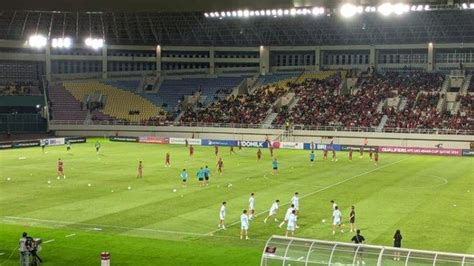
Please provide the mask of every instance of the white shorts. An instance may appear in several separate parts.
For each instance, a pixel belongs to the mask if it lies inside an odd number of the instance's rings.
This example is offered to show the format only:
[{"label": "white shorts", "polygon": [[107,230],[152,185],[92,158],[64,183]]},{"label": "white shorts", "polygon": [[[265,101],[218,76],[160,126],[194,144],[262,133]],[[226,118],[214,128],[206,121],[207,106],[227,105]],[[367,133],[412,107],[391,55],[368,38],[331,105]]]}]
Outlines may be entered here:
[{"label": "white shorts", "polygon": [[220,216],[220,220],[225,220],[225,216],[221,215]]},{"label": "white shorts", "polygon": [[249,226],[244,224],[241,225],[241,230],[248,230]]},{"label": "white shorts", "polygon": [[270,210],[269,212],[269,216],[271,216],[277,214],[277,210]]},{"label": "white shorts", "polygon": [[341,223],[340,219],[334,219],[333,221],[333,225],[340,225]]},{"label": "white shorts", "polygon": [[294,224],[292,225],[288,224],[287,227],[287,231],[295,231],[295,225]]},{"label": "white shorts", "polygon": [[254,205],[249,205],[249,210],[254,210],[254,208],[255,210]]}]

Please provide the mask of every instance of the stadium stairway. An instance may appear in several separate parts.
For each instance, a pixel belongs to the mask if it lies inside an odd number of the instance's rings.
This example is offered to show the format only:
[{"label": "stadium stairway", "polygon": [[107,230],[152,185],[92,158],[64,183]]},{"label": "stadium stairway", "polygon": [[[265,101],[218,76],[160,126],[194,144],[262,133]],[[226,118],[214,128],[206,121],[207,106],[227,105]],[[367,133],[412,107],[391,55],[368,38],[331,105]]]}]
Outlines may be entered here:
[{"label": "stadium stairway", "polygon": [[388,116],[387,115],[383,115],[383,117],[382,117],[380,122],[376,129],[376,132],[382,132],[382,131],[386,124],[388,120]]},{"label": "stadium stairway", "polygon": [[86,119],[88,112],[87,110],[81,110],[80,101],[76,99],[73,95],[60,84],[54,84],[49,87],[48,92],[49,99],[52,104],[51,108],[53,120],[72,120],[83,121]]},{"label": "stadium stairway", "polygon": [[[93,116],[99,119],[107,119],[109,116],[114,118],[137,122],[160,116],[164,114],[163,110],[144,98],[130,91],[123,90],[111,85],[102,83],[97,81],[84,81],[82,82],[65,82],[64,85],[65,89],[71,93],[77,101],[81,101],[86,95],[96,92],[99,92],[107,97],[107,102],[102,111],[93,113]],[[133,115],[129,114],[130,110],[139,111],[139,114]],[[103,114],[107,116],[102,116]]]},{"label": "stadium stairway", "polygon": [[467,95],[470,85],[470,83],[474,82],[472,79],[472,74],[470,74],[466,76],[464,81],[463,84],[463,85],[460,91],[460,95]]}]

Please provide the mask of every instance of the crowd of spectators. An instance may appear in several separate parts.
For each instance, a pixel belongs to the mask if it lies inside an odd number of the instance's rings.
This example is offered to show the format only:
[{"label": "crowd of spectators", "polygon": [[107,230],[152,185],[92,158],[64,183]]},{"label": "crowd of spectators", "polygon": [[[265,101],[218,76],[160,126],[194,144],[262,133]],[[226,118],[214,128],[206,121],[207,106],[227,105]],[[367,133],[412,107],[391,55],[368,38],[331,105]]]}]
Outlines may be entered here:
[{"label": "crowd of spectators", "polygon": [[17,81],[13,82],[9,81],[10,82],[4,82],[0,83],[0,95],[40,95],[41,93],[38,87],[38,85],[33,82],[21,82]]},{"label": "crowd of spectators", "polygon": [[236,97],[232,95],[224,99],[217,101],[202,109],[187,109],[181,118],[181,122],[194,122],[217,123],[234,123],[257,124],[262,123],[268,114],[268,111],[274,102],[285,93],[285,89],[278,87],[272,87],[266,86],[258,89],[254,94],[240,95]]}]

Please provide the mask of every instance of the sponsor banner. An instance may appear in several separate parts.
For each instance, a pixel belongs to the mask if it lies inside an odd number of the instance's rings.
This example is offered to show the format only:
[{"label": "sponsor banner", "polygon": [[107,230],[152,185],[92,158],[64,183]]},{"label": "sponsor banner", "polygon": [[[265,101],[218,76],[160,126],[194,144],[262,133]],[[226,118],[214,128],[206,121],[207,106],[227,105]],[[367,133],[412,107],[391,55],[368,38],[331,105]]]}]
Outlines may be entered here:
[{"label": "sponsor banner", "polygon": [[139,137],[139,142],[141,143],[145,143],[162,144],[169,144],[170,142],[169,138],[165,137],[149,136],[145,136],[143,137]]},{"label": "sponsor banner", "polygon": [[76,143],[86,143],[86,138],[84,137],[69,137],[65,139],[67,143],[69,141],[71,144]]},{"label": "sponsor banner", "polygon": [[463,149],[462,153],[464,157],[465,156],[474,156],[474,149]]},{"label": "sponsor banner", "polygon": [[65,143],[65,138],[51,138],[47,139],[41,139],[40,142],[42,145],[43,143],[47,146],[51,146],[64,145]]},{"label": "sponsor banner", "polygon": [[394,147],[380,146],[379,149],[380,152],[391,153],[399,153],[420,154],[442,155],[453,156],[460,156],[463,154],[462,149],[437,148],[433,148],[411,147]]},{"label": "sponsor banner", "polygon": [[202,145],[207,146],[216,146],[214,145],[221,146],[237,146],[238,142],[234,140],[217,140],[203,139],[202,141]]},{"label": "sponsor banner", "polygon": [[369,151],[370,149],[374,150],[378,148],[375,146],[371,146],[353,145],[340,145],[341,151],[349,151],[351,148],[354,151],[360,151],[360,149],[362,146],[364,151]]},{"label": "sponsor banner", "polygon": [[[268,142],[264,141],[237,141],[238,145],[244,147],[249,147],[264,148],[268,148]],[[275,147],[274,145],[273,147]]]},{"label": "sponsor banner", "polygon": [[303,149],[304,147],[304,143],[290,142],[280,142],[279,144],[279,148],[284,149]]},{"label": "sponsor banner", "polygon": [[21,148],[28,147],[35,147],[40,145],[40,141],[38,140],[27,140],[25,141],[6,142],[4,142],[0,143],[0,149]]},{"label": "sponsor banner", "polygon": [[113,137],[109,137],[110,142],[111,141],[128,142],[138,142],[138,137],[134,137],[120,136],[111,136]]},{"label": "sponsor banner", "polygon": [[341,145],[337,144],[318,144],[304,143],[303,145],[303,149],[308,150],[312,150],[312,145],[316,146],[313,148],[316,150],[331,150],[340,151],[341,149]]},{"label": "sponsor banner", "polygon": [[177,138],[170,138],[169,141],[170,144],[181,144],[185,145],[187,140],[189,145],[201,145],[202,143],[201,139],[195,139]]}]

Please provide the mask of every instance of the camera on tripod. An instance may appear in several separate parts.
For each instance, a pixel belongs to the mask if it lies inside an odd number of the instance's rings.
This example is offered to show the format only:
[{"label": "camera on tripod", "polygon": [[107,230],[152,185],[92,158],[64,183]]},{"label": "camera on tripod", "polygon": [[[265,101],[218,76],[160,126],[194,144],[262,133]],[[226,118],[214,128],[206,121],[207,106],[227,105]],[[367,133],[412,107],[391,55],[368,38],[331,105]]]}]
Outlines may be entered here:
[{"label": "camera on tripod", "polygon": [[38,238],[33,238],[29,236],[27,238],[26,245],[31,256],[31,263],[30,265],[34,266],[39,265],[42,261],[42,260],[38,255],[38,254],[42,249],[41,245],[42,243],[42,239]]}]

